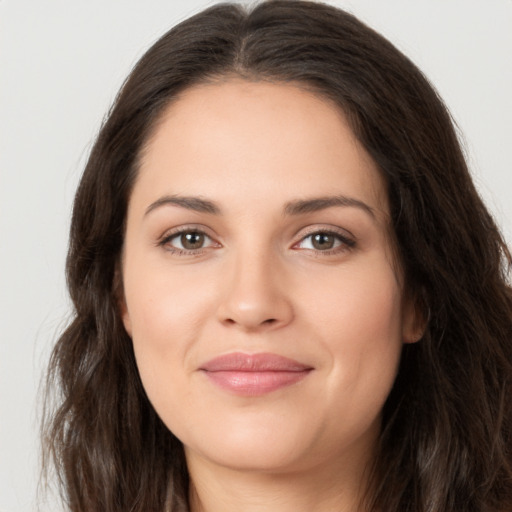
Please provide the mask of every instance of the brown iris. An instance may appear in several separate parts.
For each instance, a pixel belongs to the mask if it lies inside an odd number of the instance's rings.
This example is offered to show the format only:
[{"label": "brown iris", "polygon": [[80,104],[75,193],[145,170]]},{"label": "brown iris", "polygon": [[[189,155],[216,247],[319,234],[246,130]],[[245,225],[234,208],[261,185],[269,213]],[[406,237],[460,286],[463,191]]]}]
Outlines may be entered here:
[{"label": "brown iris", "polygon": [[189,232],[183,233],[180,237],[180,241],[184,249],[188,250],[192,250],[201,248],[204,244],[205,239],[205,235],[201,233],[197,232]]},{"label": "brown iris", "polygon": [[312,236],[312,244],[315,249],[320,250],[327,250],[333,248],[335,243],[335,236],[331,234],[327,233],[318,233]]}]

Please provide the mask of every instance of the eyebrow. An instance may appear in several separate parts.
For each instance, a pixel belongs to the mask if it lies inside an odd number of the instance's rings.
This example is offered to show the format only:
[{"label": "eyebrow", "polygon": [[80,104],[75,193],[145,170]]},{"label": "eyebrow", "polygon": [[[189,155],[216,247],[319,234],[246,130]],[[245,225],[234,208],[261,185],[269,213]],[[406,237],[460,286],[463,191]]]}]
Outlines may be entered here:
[{"label": "eyebrow", "polygon": [[375,211],[372,207],[360,200],[342,195],[337,195],[335,196],[330,196],[300,200],[298,200],[287,203],[284,210],[285,214],[295,216],[319,211],[333,207],[353,207],[361,209],[368,214],[374,219],[376,218]]},{"label": "eyebrow", "polygon": [[[308,199],[296,200],[286,203],[284,210],[284,215],[296,216],[319,211],[334,207],[353,207],[361,209],[375,219],[375,210],[367,204],[360,200],[342,195],[337,195]],[[160,207],[168,205],[172,205],[201,213],[205,213],[215,215],[221,215],[221,208],[214,202],[200,197],[192,196],[166,195],[151,203],[145,211],[145,215]]]},{"label": "eyebrow", "polygon": [[160,198],[147,207],[144,215],[147,215],[154,210],[162,206],[169,205],[179,206],[180,207],[202,213],[206,213],[215,215],[219,215],[221,211],[218,205],[211,201],[199,197],[189,196],[167,195]]}]

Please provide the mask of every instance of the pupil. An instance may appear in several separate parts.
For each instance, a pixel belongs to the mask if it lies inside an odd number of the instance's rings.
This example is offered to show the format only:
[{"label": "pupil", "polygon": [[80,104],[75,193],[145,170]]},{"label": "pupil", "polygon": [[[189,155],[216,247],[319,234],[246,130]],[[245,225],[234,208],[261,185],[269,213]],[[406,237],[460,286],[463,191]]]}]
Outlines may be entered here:
[{"label": "pupil", "polygon": [[317,249],[323,250],[332,248],[334,245],[334,236],[329,234],[320,233],[313,236],[313,246]]},{"label": "pupil", "polygon": [[195,249],[202,247],[204,240],[204,235],[200,233],[195,232],[192,232],[181,235],[181,242],[183,247],[190,250]]}]

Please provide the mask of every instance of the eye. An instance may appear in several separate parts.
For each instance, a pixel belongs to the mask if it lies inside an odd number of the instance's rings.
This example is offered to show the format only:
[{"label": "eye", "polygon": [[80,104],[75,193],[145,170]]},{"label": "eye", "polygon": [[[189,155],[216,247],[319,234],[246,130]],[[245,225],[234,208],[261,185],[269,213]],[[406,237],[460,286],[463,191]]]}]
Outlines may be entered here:
[{"label": "eye", "polygon": [[196,252],[209,247],[215,246],[215,242],[205,232],[195,229],[186,229],[171,234],[163,238],[159,244],[171,251],[181,253],[185,253]]},{"label": "eye", "polygon": [[339,233],[330,231],[316,231],[302,238],[299,243],[295,245],[295,248],[325,252],[337,251],[351,248],[355,246],[355,241]]}]

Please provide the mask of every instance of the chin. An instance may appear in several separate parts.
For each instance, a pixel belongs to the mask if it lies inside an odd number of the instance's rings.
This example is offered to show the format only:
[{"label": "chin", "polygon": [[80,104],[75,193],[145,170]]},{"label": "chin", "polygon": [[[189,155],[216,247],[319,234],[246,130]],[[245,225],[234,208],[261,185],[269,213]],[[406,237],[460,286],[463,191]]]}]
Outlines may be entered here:
[{"label": "chin", "polygon": [[207,460],[215,465],[236,471],[247,472],[272,473],[282,473],[299,470],[305,465],[301,452],[294,447],[283,443],[276,443],[272,442],[265,444],[265,439],[248,445],[241,446],[235,443],[227,443],[213,447],[204,448],[198,447],[196,452],[193,448],[185,447],[185,453],[188,459],[193,454]]},{"label": "chin", "polygon": [[260,417],[258,422],[253,421],[244,424],[232,425],[218,425],[212,424],[206,435],[204,431],[200,432],[197,437],[189,431],[182,439],[187,457],[197,456],[217,465],[236,470],[268,472],[282,472],[298,468],[308,457],[308,453],[316,453],[316,449],[313,435],[306,429],[300,429],[301,425],[283,425],[282,418],[264,422]]}]

